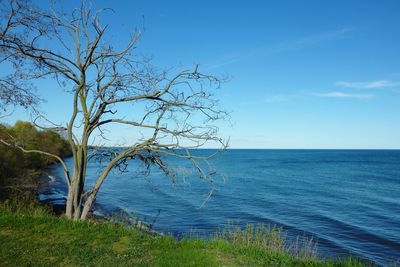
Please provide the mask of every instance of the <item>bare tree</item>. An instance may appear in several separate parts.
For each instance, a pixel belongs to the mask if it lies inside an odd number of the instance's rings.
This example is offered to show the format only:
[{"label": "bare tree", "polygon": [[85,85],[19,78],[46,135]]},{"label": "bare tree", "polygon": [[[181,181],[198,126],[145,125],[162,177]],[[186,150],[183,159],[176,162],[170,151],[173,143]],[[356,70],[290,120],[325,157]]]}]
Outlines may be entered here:
[{"label": "bare tree", "polygon": [[[43,29],[44,24],[42,24],[41,17],[33,13],[31,14],[28,7],[33,4],[28,0],[17,1],[11,0],[7,2],[5,0],[0,6],[0,42],[3,43],[3,39],[10,35],[14,35],[20,39],[24,39],[27,32],[33,26],[37,28],[40,24]],[[40,99],[34,94],[35,90],[34,86],[16,71],[13,73],[6,73],[0,76],[0,114],[7,111],[10,106],[14,107],[18,105],[26,109],[35,107],[38,103]],[[19,61],[17,55],[8,52],[1,48],[0,49],[0,64],[4,64],[4,69],[6,64],[13,64],[13,69],[18,70],[22,64],[22,61]],[[13,61],[7,60],[11,57],[15,57]],[[14,31],[17,27],[20,31]]]},{"label": "bare tree", "polygon": [[[54,129],[66,131],[68,140],[73,152],[73,172],[65,171],[65,176],[68,186],[66,216],[77,220],[86,218],[104,181],[112,169],[117,168],[124,170],[129,160],[140,160],[146,164],[158,166],[169,176],[174,177],[174,170],[167,164],[166,157],[177,157],[191,161],[201,178],[214,181],[204,162],[213,155],[203,156],[193,155],[191,150],[211,143],[225,149],[227,143],[219,137],[215,121],[225,118],[227,114],[219,109],[218,104],[209,90],[220,86],[222,79],[215,76],[200,73],[197,65],[193,70],[181,70],[174,74],[169,70],[160,71],[150,65],[150,61],[135,54],[137,44],[141,34],[137,30],[131,35],[125,47],[117,50],[106,37],[109,26],[100,24],[100,14],[106,10],[95,10],[83,0],[81,6],[69,14],[59,11],[54,7],[48,11],[25,7],[19,15],[28,21],[40,18],[42,24],[30,23],[27,32],[25,25],[17,25],[2,34],[0,48],[5,55],[6,60],[16,66],[16,74],[27,80],[52,77],[57,80],[59,85],[70,93],[72,101],[71,114],[65,126],[53,125]],[[132,128],[132,134],[141,133],[142,137],[138,138],[133,144],[115,149],[100,148],[91,150],[89,145],[100,138],[107,138],[105,129],[112,130],[115,125],[124,125]],[[93,187],[85,191],[86,170],[88,162],[92,157],[109,158]],[[119,113],[119,107],[129,107],[131,115]],[[35,122],[39,125],[40,118]],[[96,141],[97,146],[102,142]]]}]

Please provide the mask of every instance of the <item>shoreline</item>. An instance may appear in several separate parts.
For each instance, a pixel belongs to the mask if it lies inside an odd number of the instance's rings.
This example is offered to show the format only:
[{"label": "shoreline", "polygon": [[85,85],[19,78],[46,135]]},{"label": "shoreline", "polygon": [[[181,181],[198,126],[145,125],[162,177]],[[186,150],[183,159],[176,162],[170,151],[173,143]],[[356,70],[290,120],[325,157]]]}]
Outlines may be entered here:
[{"label": "shoreline", "polygon": [[46,171],[47,167],[44,171],[43,169],[39,179],[37,191],[37,198],[40,203],[50,207],[52,211],[53,214],[57,216],[62,216],[65,212],[66,205],[64,204],[59,204],[53,202],[55,201],[64,200],[65,202],[65,198],[56,198],[46,197],[45,199],[41,199],[41,196],[50,196],[50,194],[46,194],[44,189],[51,190],[51,185],[49,184],[53,181],[52,180],[49,176]]},{"label": "shoreline", "polygon": [[[131,227],[144,231],[147,233],[152,235],[165,236],[165,234],[161,232],[153,230],[150,224],[139,220],[132,217],[121,209],[119,212],[110,212],[105,209],[100,208],[100,212],[95,209],[100,207],[97,203],[89,214],[88,220],[93,221],[103,221],[120,224],[128,228]],[[58,202],[66,202],[66,196],[61,196],[57,198],[52,198],[51,195],[58,195],[62,192],[52,192],[53,189],[50,184],[54,181],[46,171],[47,170],[43,170],[39,176],[39,179],[37,187],[37,198],[40,203],[47,206],[51,209],[53,216],[61,217],[65,214],[66,204],[62,204]],[[44,199],[43,196],[47,196]]]}]

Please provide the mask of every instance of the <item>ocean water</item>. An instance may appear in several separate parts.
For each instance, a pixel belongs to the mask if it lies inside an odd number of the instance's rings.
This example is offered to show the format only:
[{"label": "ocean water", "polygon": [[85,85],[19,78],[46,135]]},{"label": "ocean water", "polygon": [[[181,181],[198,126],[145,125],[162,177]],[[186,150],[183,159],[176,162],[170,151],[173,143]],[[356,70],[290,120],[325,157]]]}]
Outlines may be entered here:
[{"label": "ocean water", "polygon": [[[194,231],[202,235],[210,235],[229,220],[238,221],[243,224],[248,223],[276,224],[283,227],[287,232],[289,240],[299,236],[311,236],[318,241],[318,252],[321,256],[332,257],[340,257],[352,255],[384,265],[400,260],[400,150],[260,150],[232,149],[221,153],[210,161],[216,171],[214,187],[207,181],[201,180],[188,162],[175,159],[167,159],[177,170],[178,174],[174,183],[158,169],[151,169],[147,176],[143,176],[143,166],[135,161],[130,164],[127,173],[113,172],[106,180],[98,196],[95,209],[99,213],[107,213],[122,209],[152,224],[155,230],[172,233],[178,236]],[[43,189],[42,199],[49,198],[56,202],[63,202],[65,198],[66,186],[62,178],[62,169],[58,164],[49,168],[48,173],[51,179],[48,187]],[[101,168],[100,162],[89,162],[87,185],[93,184]],[[196,150],[195,154],[210,154],[213,150]],[[215,188],[211,197],[204,203],[211,188]],[[67,164],[71,166],[71,159],[67,159]]]}]

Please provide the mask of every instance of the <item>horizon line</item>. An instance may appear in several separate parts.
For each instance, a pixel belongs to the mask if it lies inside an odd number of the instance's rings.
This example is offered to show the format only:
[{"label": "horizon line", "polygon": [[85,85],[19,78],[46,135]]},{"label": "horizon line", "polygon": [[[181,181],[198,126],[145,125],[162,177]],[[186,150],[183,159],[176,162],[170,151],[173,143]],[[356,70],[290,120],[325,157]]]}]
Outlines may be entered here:
[{"label": "horizon line", "polygon": [[[201,147],[197,148],[192,148],[188,150],[203,150],[208,149],[219,150],[223,151],[224,150],[400,150],[400,148],[266,148],[262,147],[258,148],[248,147],[229,147],[224,149],[212,147]],[[102,146],[102,148],[123,148],[128,147],[130,146]],[[88,147],[96,147],[98,146],[92,145]],[[176,148],[177,150],[181,149],[185,149],[183,148]]]}]

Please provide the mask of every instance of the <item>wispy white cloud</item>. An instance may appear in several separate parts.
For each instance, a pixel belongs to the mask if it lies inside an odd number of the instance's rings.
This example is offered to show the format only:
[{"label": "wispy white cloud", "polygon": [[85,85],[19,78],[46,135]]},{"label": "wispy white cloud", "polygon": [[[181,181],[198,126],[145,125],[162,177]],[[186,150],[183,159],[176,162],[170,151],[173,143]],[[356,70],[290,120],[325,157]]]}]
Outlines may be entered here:
[{"label": "wispy white cloud", "polygon": [[305,37],[294,40],[289,41],[278,44],[275,48],[275,52],[281,52],[286,51],[297,50],[306,47],[312,46],[317,44],[342,38],[352,30],[348,28],[343,28],[338,30],[326,32],[318,34],[306,36]]},{"label": "wispy white cloud", "polygon": [[337,81],[335,84],[336,86],[344,88],[364,89],[371,89],[384,88],[400,86],[400,82],[396,81],[384,80],[375,80],[377,81],[361,82],[355,82],[341,81]]},{"label": "wispy white cloud", "polygon": [[245,57],[241,56],[231,56],[231,57],[205,66],[205,69],[208,70],[216,69],[220,68],[224,66],[233,64],[239,61]]},{"label": "wispy white cloud", "polygon": [[315,97],[334,98],[341,99],[345,99],[364,100],[373,98],[376,95],[372,94],[355,94],[338,91],[322,92],[318,92],[302,91],[295,94],[283,95],[274,95],[268,96],[264,98],[264,102],[269,103],[280,103],[294,100],[295,99],[299,99],[309,96]]},{"label": "wispy white cloud", "polygon": [[223,59],[204,66],[206,70],[220,68],[224,66],[233,64],[246,59],[257,56],[266,56],[270,55],[284,52],[297,50],[316,45],[320,43],[331,41],[343,38],[352,30],[348,28],[344,28],[337,30],[324,32],[317,34],[305,36],[297,39],[280,42],[271,45],[256,47],[247,51],[242,51]]},{"label": "wispy white cloud", "polygon": [[372,94],[351,94],[338,91],[331,91],[333,92],[321,93],[315,93],[312,95],[320,97],[339,98],[345,98],[362,99],[366,99],[374,97],[374,95]]},{"label": "wispy white cloud", "polygon": [[282,102],[286,101],[290,99],[290,96],[284,95],[272,95],[274,96],[269,96],[265,98],[265,102],[268,103],[275,103]]}]

